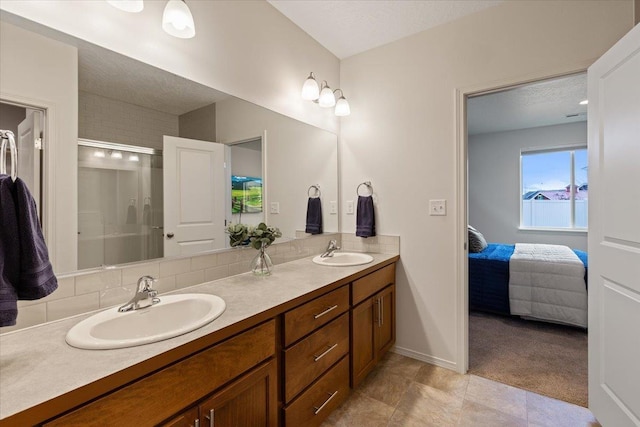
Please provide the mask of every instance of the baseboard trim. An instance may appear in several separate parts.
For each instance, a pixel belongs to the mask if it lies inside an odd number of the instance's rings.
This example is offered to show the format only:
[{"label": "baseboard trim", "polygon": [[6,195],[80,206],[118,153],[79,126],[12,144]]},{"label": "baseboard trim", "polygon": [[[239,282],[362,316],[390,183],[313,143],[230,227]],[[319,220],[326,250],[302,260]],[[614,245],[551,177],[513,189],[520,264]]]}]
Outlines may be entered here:
[{"label": "baseboard trim", "polygon": [[429,355],[405,348],[395,346],[389,351],[405,356],[425,362],[434,365],[448,369],[458,372],[458,365],[454,362]]}]

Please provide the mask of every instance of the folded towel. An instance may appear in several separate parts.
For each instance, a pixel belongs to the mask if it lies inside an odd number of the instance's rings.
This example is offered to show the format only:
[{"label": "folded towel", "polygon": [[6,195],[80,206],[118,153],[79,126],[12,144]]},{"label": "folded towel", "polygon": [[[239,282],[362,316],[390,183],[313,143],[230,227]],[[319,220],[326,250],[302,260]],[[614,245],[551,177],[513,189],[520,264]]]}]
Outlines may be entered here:
[{"label": "folded towel", "polygon": [[322,217],[321,200],[318,196],[314,198],[309,198],[308,201],[305,232],[314,235],[323,233],[322,222]]},{"label": "folded towel", "polygon": [[37,207],[25,183],[19,177],[13,182],[5,175],[1,175],[0,181],[0,326],[9,326],[14,325],[18,309],[14,310],[17,299],[24,300],[32,300],[45,297],[57,289],[57,280],[53,271],[37,214]]},{"label": "folded towel", "polygon": [[132,204],[128,206],[127,213],[126,224],[136,224],[137,222],[137,210],[135,205]]},{"label": "folded towel", "polygon": [[372,196],[358,196],[356,223],[356,236],[363,237],[372,237],[376,235],[375,230],[375,219],[373,199]]}]

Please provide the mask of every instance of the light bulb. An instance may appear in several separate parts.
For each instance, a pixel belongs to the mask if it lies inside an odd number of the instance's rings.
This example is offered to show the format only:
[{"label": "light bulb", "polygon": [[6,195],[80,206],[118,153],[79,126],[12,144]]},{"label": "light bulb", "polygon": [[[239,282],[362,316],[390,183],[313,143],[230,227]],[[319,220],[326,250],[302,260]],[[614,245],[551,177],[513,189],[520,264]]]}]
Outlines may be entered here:
[{"label": "light bulb", "polygon": [[347,101],[344,97],[345,96],[341,96],[338,100],[335,107],[335,115],[338,116],[346,116],[350,115],[350,107]]},{"label": "light bulb", "polygon": [[320,92],[320,96],[318,100],[319,106],[328,108],[335,106],[336,102],[334,93],[333,92],[324,80],[322,89]]},{"label": "light bulb", "polygon": [[191,38],[195,36],[195,26],[191,12],[189,8],[183,0],[169,0],[164,10],[162,24],[164,31],[173,36],[180,38]]},{"label": "light bulb", "polygon": [[105,158],[105,154],[104,151],[100,150],[95,150],[93,156],[99,158]]},{"label": "light bulb", "polygon": [[128,158],[129,161],[138,162],[139,160],[139,156],[135,154],[130,154]]},{"label": "light bulb", "polygon": [[588,100],[584,100],[578,103],[581,105],[586,105],[588,104]]},{"label": "light bulb", "polygon": [[143,0],[106,0],[110,5],[114,7],[123,11],[134,13],[140,12],[144,9],[144,5]]},{"label": "light bulb", "polygon": [[118,151],[113,151],[110,156],[113,159],[122,159],[122,153]]},{"label": "light bulb", "polygon": [[319,88],[316,80],[312,72],[309,76],[305,81],[302,88],[301,95],[302,99],[307,100],[317,100],[319,97]]}]

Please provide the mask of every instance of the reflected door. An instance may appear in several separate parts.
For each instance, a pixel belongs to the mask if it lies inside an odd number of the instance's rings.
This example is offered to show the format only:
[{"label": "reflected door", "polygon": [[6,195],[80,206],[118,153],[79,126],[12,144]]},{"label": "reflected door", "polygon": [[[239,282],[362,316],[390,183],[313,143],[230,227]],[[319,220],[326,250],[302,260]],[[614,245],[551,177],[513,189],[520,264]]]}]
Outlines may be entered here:
[{"label": "reflected door", "polygon": [[225,199],[224,144],[168,136],[164,136],[163,143],[164,167],[163,171],[164,187],[164,256],[186,255],[225,247],[224,217],[225,211]]}]

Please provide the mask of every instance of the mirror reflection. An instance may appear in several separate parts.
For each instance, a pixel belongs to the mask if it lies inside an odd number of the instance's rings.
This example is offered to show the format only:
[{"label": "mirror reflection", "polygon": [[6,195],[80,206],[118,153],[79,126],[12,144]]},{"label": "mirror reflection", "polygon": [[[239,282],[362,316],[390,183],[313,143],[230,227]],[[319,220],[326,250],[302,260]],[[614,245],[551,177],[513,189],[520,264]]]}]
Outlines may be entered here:
[{"label": "mirror reflection", "polygon": [[[58,274],[82,269],[163,257],[184,255],[230,247],[225,229],[229,223],[257,224],[263,221],[280,229],[286,239],[304,235],[308,188],[313,185],[321,186],[323,201],[327,207],[323,212],[324,232],[338,232],[338,216],[327,208],[337,201],[337,139],[336,135],[100,47],[36,25],[18,21],[12,23],[77,48],[78,88],[69,87],[70,97],[76,90],[78,150],[75,158],[78,175],[76,240],[63,239],[62,244],[77,248],[77,260],[55,267]],[[28,66],[30,55],[26,54],[3,59],[3,64]],[[60,161],[63,155],[49,156],[42,156],[45,168],[55,167],[49,161]],[[69,227],[67,219],[53,218],[53,227]],[[19,91],[7,87],[7,92],[20,96]],[[3,96],[2,102],[16,102]],[[65,168],[74,160],[65,159]],[[62,231],[52,236],[69,235]]]}]

